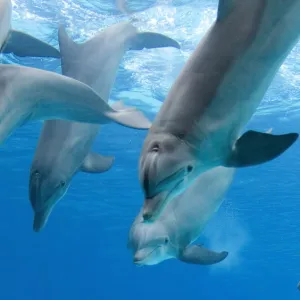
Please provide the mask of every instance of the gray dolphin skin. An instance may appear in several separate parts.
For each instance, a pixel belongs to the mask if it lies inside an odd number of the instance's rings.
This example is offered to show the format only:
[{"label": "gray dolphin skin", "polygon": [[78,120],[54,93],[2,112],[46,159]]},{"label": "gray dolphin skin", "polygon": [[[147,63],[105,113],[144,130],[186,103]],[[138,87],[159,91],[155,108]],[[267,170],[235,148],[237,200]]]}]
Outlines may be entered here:
[{"label": "gray dolphin skin", "polygon": [[60,52],[55,48],[23,32],[11,29],[11,25],[12,5],[11,0],[0,0],[0,27],[1,25],[0,43],[1,47],[0,48],[2,53],[13,53],[18,56],[22,57],[26,56],[43,57],[47,57],[60,58]]},{"label": "gray dolphin skin", "polygon": [[235,172],[234,168],[217,167],[203,173],[192,183],[190,187],[172,201],[154,222],[144,222],[142,209],[136,218],[129,232],[128,244],[128,248],[132,250],[134,263],[138,265],[152,265],[160,263],[165,260],[175,258],[186,263],[204,265],[210,265],[220,262],[228,256],[228,251],[217,252],[207,249],[200,245],[192,244],[198,239],[206,225],[213,215],[219,208],[223,201],[224,195],[231,183]]},{"label": "gray dolphin skin", "polygon": [[[113,164],[113,157],[106,157],[89,151],[99,131],[99,125],[71,122],[60,120],[45,121],[42,131],[32,164],[29,185],[29,198],[34,211],[33,229],[37,232],[43,228],[54,206],[65,194],[74,175],[80,171],[91,173],[101,173],[107,171]],[[76,79],[90,86],[107,102],[122,58],[127,50],[139,50],[145,48],[172,47],[181,48],[177,42],[161,34],[143,32],[139,33],[135,27],[129,22],[116,24],[105,29],[83,44],[78,44],[71,40],[62,26],[59,30],[59,42],[62,59],[62,70],[63,74]],[[115,104],[121,108],[121,103]]]},{"label": "gray dolphin skin", "polygon": [[237,167],[251,166],[267,162],[277,157],[290,147],[299,136],[295,133],[278,135],[249,131],[242,135],[242,130],[254,113],[280,67],[299,39],[300,33],[300,0],[219,0],[217,18],[187,62],[172,87],[145,139],[139,162],[139,179],[145,195],[143,215],[150,222],[155,220],[167,204],[190,185],[201,173],[216,166]]}]

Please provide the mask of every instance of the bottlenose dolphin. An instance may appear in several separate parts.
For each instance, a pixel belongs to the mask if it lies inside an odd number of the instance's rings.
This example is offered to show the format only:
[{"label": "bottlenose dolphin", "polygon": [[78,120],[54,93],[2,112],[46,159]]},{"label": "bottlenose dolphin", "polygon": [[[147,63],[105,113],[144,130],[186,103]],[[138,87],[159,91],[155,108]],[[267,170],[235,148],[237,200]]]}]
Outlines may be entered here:
[{"label": "bottlenose dolphin", "polygon": [[[0,144],[4,142],[13,131],[18,127],[31,120],[39,120],[60,119],[97,124],[104,124],[112,121],[125,126],[142,129],[148,129],[151,124],[147,118],[142,113],[132,108],[122,108],[115,109],[107,104],[91,87],[77,80],[52,72],[26,67],[14,65],[0,64]],[[4,42],[9,33],[10,27],[10,18],[5,14],[2,15],[6,17],[0,18],[0,48],[2,48]],[[5,2],[0,2],[3,6]]]},{"label": "bottlenose dolphin", "polygon": [[49,57],[60,58],[60,52],[55,48],[27,34],[20,31],[14,30],[11,27],[12,5],[11,0],[0,0],[0,26],[1,30],[0,37],[0,51],[3,53],[13,53],[18,56],[22,57],[25,56],[45,57]]},{"label": "bottlenose dolphin", "polygon": [[143,212],[142,210],[136,218],[129,232],[128,247],[132,250],[134,258],[134,263],[141,265],[154,265],[171,258],[176,258],[184,262],[194,264],[208,265],[217,263],[225,259],[229,253],[225,251],[215,252],[207,249],[199,245],[190,245],[198,239],[205,226],[212,216],[219,208],[223,201],[224,195],[232,181],[235,170],[234,168],[217,167],[203,173],[192,183],[190,187],[172,201],[154,222],[143,222]]},{"label": "bottlenose dolphin", "polygon": [[217,166],[236,167],[252,166],[270,161],[280,155],[294,143],[299,135],[295,133],[278,135],[249,131],[240,136],[243,129],[257,108],[278,70],[299,39],[300,33],[300,0],[219,0],[217,18],[185,65],[172,87],[149,131],[144,143],[139,162],[139,178],[145,194],[144,209],[144,219],[150,221],[155,220],[168,202],[190,185],[200,173]]},{"label": "bottlenose dolphin", "polygon": [[[107,171],[113,165],[113,157],[105,157],[96,153],[90,153],[91,147],[99,130],[99,126],[95,125],[57,120],[45,121],[42,131],[32,164],[31,169],[29,187],[29,198],[34,211],[33,229],[38,232],[43,228],[53,208],[66,192],[74,175],[79,171],[93,173],[99,173]],[[93,38],[82,44],[78,44],[71,40],[63,27],[59,27],[59,42],[62,59],[62,70],[63,74],[76,79],[90,86],[107,102],[121,61],[125,52],[130,49],[134,50],[146,48],[171,47],[181,48],[177,42],[161,34],[146,32],[139,33],[135,27],[127,21],[112,26],[100,32]]]}]

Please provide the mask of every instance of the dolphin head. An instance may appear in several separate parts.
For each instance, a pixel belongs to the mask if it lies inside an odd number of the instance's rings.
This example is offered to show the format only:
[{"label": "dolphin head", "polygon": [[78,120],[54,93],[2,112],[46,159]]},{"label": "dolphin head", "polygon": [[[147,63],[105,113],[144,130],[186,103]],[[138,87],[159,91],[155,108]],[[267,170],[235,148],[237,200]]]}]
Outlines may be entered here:
[{"label": "dolphin head", "polygon": [[129,234],[128,244],[128,248],[132,250],[133,256],[133,260],[134,264],[141,266],[146,265],[153,265],[161,263],[163,261],[176,256],[176,250],[173,245],[167,233],[161,225],[160,227],[159,222],[151,223],[145,223],[135,223],[132,227]]},{"label": "dolphin head", "polygon": [[158,218],[163,209],[168,202],[183,191],[184,187],[194,170],[196,165],[196,157],[193,148],[184,141],[176,136],[164,134],[150,134],[145,142],[140,158],[139,167],[139,179],[145,195],[143,217],[145,221],[153,221]]},{"label": "dolphin head", "polygon": [[45,225],[52,210],[55,205],[64,195],[69,187],[70,181],[67,177],[62,175],[58,172],[53,172],[51,167],[47,168],[43,167],[43,169],[33,165],[30,175],[29,190],[29,196],[30,200],[34,213],[33,231],[39,232]]}]

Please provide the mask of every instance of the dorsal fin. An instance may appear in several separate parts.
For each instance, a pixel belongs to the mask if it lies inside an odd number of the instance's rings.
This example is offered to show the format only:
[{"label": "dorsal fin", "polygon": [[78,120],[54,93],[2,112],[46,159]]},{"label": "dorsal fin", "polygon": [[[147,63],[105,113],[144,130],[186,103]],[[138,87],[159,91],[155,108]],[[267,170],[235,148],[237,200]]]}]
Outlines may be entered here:
[{"label": "dorsal fin", "polygon": [[235,0],[219,0],[218,10],[217,17],[217,21],[220,21],[229,14],[233,7],[235,3]]},{"label": "dorsal fin", "polygon": [[63,25],[59,25],[58,36],[58,40],[60,49],[61,57],[61,61],[62,71],[64,75],[68,75],[69,70],[70,68],[70,64],[72,64],[76,61],[76,57],[78,54],[79,49],[83,46],[82,45],[77,43],[71,39],[69,35],[67,34],[66,30]]}]

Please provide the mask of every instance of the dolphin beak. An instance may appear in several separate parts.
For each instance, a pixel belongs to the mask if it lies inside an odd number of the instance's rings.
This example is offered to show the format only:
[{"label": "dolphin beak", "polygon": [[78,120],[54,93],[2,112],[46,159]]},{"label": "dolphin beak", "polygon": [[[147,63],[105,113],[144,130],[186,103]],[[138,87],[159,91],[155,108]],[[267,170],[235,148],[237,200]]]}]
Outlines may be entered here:
[{"label": "dolphin beak", "polygon": [[133,263],[137,265],[141,265],[144,263],[142,263],[145,258],[145,257],[144,255],[140,255],[140,253],[138,252],[134,255],[133,262]]},{"label": "dolphin beak", "polygon": [[40,188],[41,182],[40,178],[31,178],[29,188],[29,197],[31,205],[34,210],[38,209],[39,203],[38,199],[42,198],[41,197]]},{"label": "dolphin beak", "polygon": [[144,200],[143,213],[143,218],[145,222],[154,222],[160,215],[163,209],[163,208],[166,204],[166,199],[168,192],[162,192],[151,198],[147,198]]},{"label": "dolphin beak", "polygon": [[33,226],[33,230],[36,232],[40,232],[44,227],[45,226],[49,216],[50,212],[50,210],[49,209],[45,209],[39,212],[35,212],[34,217]]}]

